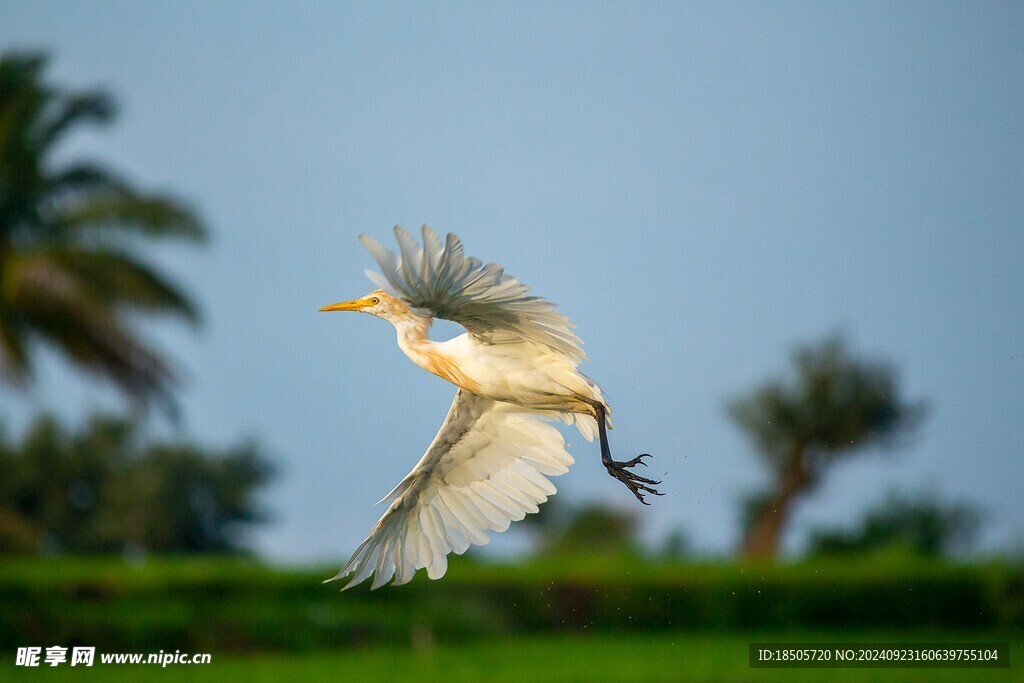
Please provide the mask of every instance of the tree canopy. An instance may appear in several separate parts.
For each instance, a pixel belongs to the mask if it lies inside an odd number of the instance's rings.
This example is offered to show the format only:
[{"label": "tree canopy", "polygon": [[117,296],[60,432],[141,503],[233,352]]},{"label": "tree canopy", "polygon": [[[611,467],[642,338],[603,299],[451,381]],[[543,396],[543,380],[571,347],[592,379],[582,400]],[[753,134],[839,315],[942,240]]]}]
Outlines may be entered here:
[{"label": "tree canopy", "polygon": [[77,431],[67,430],[54,417],[43,416],[17,442],[0,433],[0,553],[89,554],[139,550],[153,553],[238,551],[245,548],[245,532],[251,525],[266,520],[267,514],[256,499],[257,491],[273,478],[274,469],[253,444],[225,449],[208,449],[186,441],[146,443],[138,424],[126,419],[100,416]]},{"label": "tree canopy", "polygon": [[822,555],[860,554],[894,549],[907,551],[924,556],[950,556],[970,549],[975,543],[983,516],[974,506],[963,503],[944,502],[934,496],[921,496],[913,497],[893,492],[867,511],[855,528],[817,529],[811,532],[809,550],[811,554]]},{"label": "tree canopy", "polygon": [[788,381],[772,380],[756,388],[746,397],[732,402],[728,407],[730,416],[747,435],[770,470],[772,479],[767,489],[750,496],[745,504],[746,530],[743,553],[752,556],[773,556],[777,551],[791,508],[799,497],[817,486],[829,466],[837,460],[876,445],[891,445],[894,439],[914,428],[925,412],[921,402],[908,402],[902,397],[897,373],[889,364],[857,358],[850,354],[841,338],[830,337],[817,345],[799,348],[793,356],[794,374]]},{"label": "tree canopy", "polygon": [[107,124],[115,118],[113,99],[101,91],[67,91],[45,82],[46,57],[39,54],[12,53],[0,58],[0,376],[13,385],[27,386],[32,376],[34,354],[43,346],[57,350],[78,367],[115,384],[137,405],[157,403],[173,414],[176,374],[167,360],[140,337],[130,315],[141,313],[174,316],[194,324],[200,319],[196,306],[178,287],[137,255],[149,241],[161,239],[201,241],[206,231],[193,211],[170,196],[141,191],[94,159],[65,160],[58,152],[71,133],[88,124]]}]

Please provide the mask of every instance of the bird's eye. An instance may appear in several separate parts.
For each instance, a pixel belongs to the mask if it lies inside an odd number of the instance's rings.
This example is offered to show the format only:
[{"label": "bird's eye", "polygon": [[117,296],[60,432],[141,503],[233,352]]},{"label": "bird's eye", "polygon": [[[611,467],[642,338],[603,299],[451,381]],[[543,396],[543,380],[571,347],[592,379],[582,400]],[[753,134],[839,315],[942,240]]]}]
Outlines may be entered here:
[{"label": "bird's eye", "polygon": [[371,305],[376,305],[380,303],[380,299],[377,297],[372,297],[370,300]]}]

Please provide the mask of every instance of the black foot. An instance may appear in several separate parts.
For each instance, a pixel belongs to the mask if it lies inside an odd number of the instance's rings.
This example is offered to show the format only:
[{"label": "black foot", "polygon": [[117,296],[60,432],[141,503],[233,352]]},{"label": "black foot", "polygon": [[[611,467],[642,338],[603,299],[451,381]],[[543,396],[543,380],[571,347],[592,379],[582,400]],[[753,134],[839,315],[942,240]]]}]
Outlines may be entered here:
[{"label": "black foot", "polygon": [[648,466],[642,460],[653,456],[644,453],[628,461],[614,461],[610,457],[601,459],[610,475],[625,485],[642,504],[651,505],[644,498],[645,494],[660,496],[664,494],[653,488],[662,482],[644,477],[628,470],[637,465]]}]

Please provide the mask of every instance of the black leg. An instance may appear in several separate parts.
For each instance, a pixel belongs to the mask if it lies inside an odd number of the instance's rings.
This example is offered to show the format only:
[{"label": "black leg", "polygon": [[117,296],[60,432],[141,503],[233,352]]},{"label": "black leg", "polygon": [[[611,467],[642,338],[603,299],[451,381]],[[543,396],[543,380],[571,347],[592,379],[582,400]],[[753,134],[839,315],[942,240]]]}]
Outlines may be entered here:
[{"label": "black leg", "polygon": [[595,402],[596,419],[598,423],[602,462],[610,475],[624,484],[640,502],[646,505],[650,504],[644,498],[645,493],[659,496],[663,494],[652,487],[661,484],[660,480],[654,480],[643,477],[632,472],[628,469],[641,464],[647,467],[642,458],[650,458],[650,454],[642,454],[629,461],[616,461],[612,459],[607,436],[604,405]]}]

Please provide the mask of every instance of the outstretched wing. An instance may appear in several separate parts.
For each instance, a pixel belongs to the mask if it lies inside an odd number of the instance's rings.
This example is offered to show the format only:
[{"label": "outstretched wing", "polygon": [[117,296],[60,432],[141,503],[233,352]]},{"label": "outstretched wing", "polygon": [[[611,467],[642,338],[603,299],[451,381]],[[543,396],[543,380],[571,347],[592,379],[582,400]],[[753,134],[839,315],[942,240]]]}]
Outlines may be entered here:
[{"label": "outstretched wing", "polygon": [[443,243],[429,225],[422,227],[423,243],[422,248],[407,230],[396,225],[394,230],[400,249],[400,258],[368,235],[361,235],[359,239],[379,264],[383,275],[367,270],[367,275],[377,284],[403,300],[421,313],[457,322],[482,341],[492,343],[527,340],[544,344],[578,361],[586,357],[567,317],[555,310],[554,304],[542,298],[528,294],[529,289],[495,264],[484,264],[478,259],[466,256],[460,239],[450,232]]},{"label": "outstretched wing", "polygon": [[421,460],[385,500],[392,501],[387,511],[334,580],[354,574],[346,589],[375,575],[371,588],[377,589],[393,578],[395,586],[409,582],[417,569],[426,568],[429,578],[438,579],[446,572],[448,552],[463,553],[469,546],[489,543],[488,531],[502,532],[529,513],[538,512],[538,506],[557,491],[547,478],[565,473],[573,461],[558,430],[538,417],[510,404],[499,403],[459,389],[444,424]]}]

